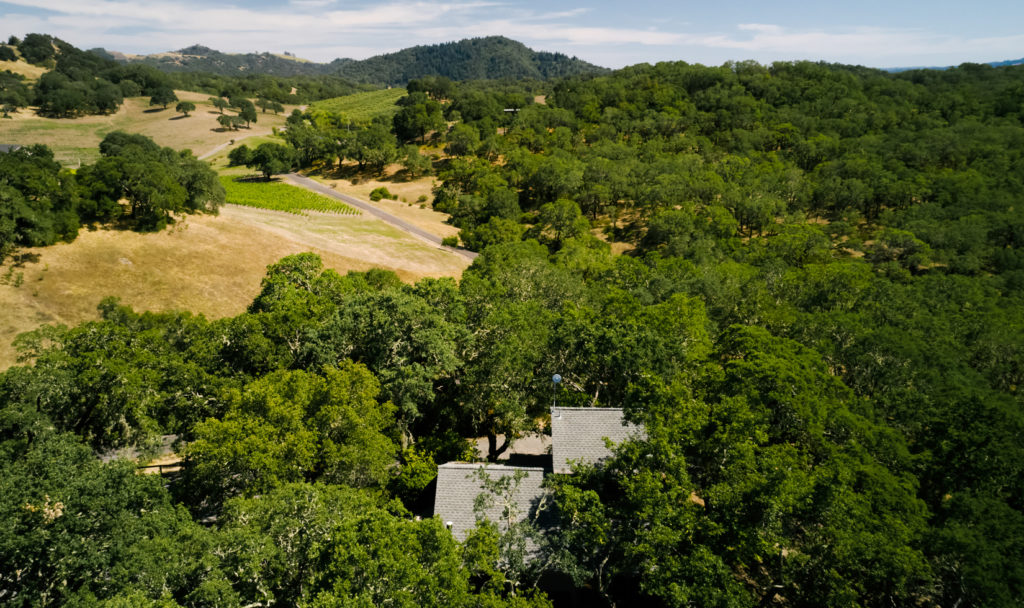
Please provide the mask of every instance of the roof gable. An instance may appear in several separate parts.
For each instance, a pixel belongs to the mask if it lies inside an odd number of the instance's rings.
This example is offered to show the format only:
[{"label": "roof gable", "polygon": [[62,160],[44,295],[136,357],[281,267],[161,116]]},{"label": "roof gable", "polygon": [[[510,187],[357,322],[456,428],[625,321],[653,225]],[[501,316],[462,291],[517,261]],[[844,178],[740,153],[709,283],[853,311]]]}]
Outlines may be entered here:
[{"label": "roof gable", "polygon": [[634,437],[641,438],[645,436],[642,427],[625,422],[622,408],[605,408],[589,407],[583,408],[553,407],[551,413],[552,455],[554,473],[571,473],[571,462],[580,462],[591,464],[597,463],[609,457],[611,452],[604,442],[605,437],[616,444]]},{"label": "roof gable", "polygon": [[[510,497],[516,523],[534,515],[540,504],[545,491],[542,487],[545,469],[540,467],[516,467],[489,464],[448,463],[439,465],[434,506],[434,512],[451,531],[457,540],[463,541],[470,530],[476,526],[477,516],[474,509],[477,497],[487,490],[479,476],[481,469],[492,481],[515,475],[516,471],[522,471],[522,478]],[[501,531],[505,531],[509,524],[503,520],[504,503],[501,497],[496,497],[482,513],[486,519],[496,523]]]}]

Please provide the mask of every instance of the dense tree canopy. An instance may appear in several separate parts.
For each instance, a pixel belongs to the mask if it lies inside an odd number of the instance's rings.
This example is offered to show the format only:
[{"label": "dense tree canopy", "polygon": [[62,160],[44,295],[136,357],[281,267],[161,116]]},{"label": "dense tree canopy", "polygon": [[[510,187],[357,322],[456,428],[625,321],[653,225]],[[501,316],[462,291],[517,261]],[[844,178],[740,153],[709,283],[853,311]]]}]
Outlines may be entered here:
[{"label": "dense tree canopy", "polygon": [[[708,67],[666,63],[559,81],[538,104],[525,84],[416,82],[394,120],[351,125],[334,115],[297,113],[289,118],[286,149],[300,167],[328,168],[344,157],[373,172],[398,158],[398,142],[424,139],[420,117],[451,121],[433,199],[480,254],[460,278],[403,283],[387,270],[337,274],[312,253],[289,256],[271,266],[247,312],[215,321],[183,313],[141,314],[106,300],[98,322],[40,329],[19,339],[25,363],[0,374],[0,531],[0,578],[0,597],[25,605],[95,601],[192,605],[545,605],[553,579],[607,605],[700,606],[1015,606],[1024,592],[1024,417],[1019,388],[1024,377],[1024,258],[1018,209],[1024,191],[1021,69],[978,66],[889,74],[863,68],[798,62]],[[468,439],[487,439],[486,459],[498,459],[516,438],[546,427],[554,372],[562,375],[559,404],[622,407],[647,436],[620,444],[609,461],[549,479],[551,528],[528,531],[538,550],[529,567],[508,557],[509,537],[485,522],[460,547],[435,519],[417,520],[435,463],[472,457]],[[197,162],[137,136],[111,133],[101,145],[102,160],[71,177],[40,149],[0,156],[11,170],[0,172],[0,231],[15,246],[69,237],[80,217],[112,219],[126,199],[125,216],[147,225],[217,197]],[[123,446],[144,448],[171,432],[184,441],[185,471],[162,485],[90,456]],[[232,151],[232,163],[252,164],[261,148]],[[69,525],[63,541],[46,532]]]}]

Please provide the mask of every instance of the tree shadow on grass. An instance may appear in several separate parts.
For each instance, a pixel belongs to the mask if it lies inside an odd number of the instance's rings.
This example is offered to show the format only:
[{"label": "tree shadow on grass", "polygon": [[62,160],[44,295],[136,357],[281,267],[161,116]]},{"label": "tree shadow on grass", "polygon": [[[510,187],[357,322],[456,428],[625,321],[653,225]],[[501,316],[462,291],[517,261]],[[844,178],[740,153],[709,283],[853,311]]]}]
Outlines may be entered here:
[{"label": "tree shadow on grass", "polygon": [[329,179],[345,179],[351,181],[353,185],[366,180],[374,180],[389,183],[395,183],[411,181],[406,175],[407,172],[403,169],[392,175],[388,175],[386,168],[377,169],[370,166],[366,166],[360,169],[357,164],[343,164],[339,165],[321,166],[310,173]]},{"label": "tree shadow on grass", "polygon": [[143,111],[143,113],[148,113],[146,114],[161,112],[166,110],[168,108],[151,108]]},{"label": "tree shadow on grass", "polygon": [[34,253],[16,253],[11,256],[12,264],[13,268],[22,268],[29,263],[38,263],[41,254],[32,252]]},{"label": "tree shadow on grass", "polygon": [[394,183],[408,183],[413,182],[436,175],[435,173],[421,174],[412,174],[405,168],[399,170],[391,176],[380,181],[386,181]]},{"label": "tree shadow on grass", "polygon": [[189,118],[191,116],[187,116],[183,115],[181,116],[175,116],[168,119],[169,120],[180,120],[185,118]]},{"label": "tree shadow on grass", "polygon": [[360,179],[368,177],[365,171],[360,171],[356,165],[347,165],[343,164],[339,166],[322,166],[311,173],[318,174],[329,179],[345,179],[356,182]]},{"label": "tree shadow on grass", "polygon": [[234,177],[232,181],[243,183],[284,183],[284,180],[276,176],[272,176],[268,178],[261,174],[255,173],[254,174],[242,175]]}]

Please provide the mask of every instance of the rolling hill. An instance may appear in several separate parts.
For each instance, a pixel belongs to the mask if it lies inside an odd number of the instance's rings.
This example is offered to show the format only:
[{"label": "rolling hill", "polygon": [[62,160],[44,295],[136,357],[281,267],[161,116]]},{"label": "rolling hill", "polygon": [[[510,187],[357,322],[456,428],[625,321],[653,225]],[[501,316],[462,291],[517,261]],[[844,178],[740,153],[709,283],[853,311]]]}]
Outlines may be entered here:
[{"label": "rolling hill", "polygon": [[500,36],[493,36],[432,45],[418,46],[362,60],[341,58],[325,64],[301,60],[292,56],[267,53],[227,54],[198,44],[172,52],[138,56],[96,48],[92,52],[124,62],[142,62],[166,71],[208,72],[222,75],[263,74],[282,76],[309,75],[336,75],[362,83],[385,85],[402,85],[412,79],[428,76],[444,76],[454,80],[516,78],[544,79],[593,72],[602,72],[606,69],[560,53],[538,52],[516,41]]},{"label": "rolling hill", "polygon": [[383,84],[403,84],[411,79],[427,76],[443,76],[456,80],[507,78],[526,78],[545,79],[607,70],[576,58],[557,53],[537,52],[516,41],[500,36],[493,36],[425,46],[418,46],[360,61],[343,60],[332,62],[332,73],[359,82],[373,82]]},{"label": "rolling hill", "polygon": [[286,55],[267,53],[229,54],[201,45],[193,45],[176,51],[140,56],[94,48],[92,52],[105,55],[122,62],[138,62],[145,63],[169,72],[206,72],[231,76],[250,74],[269,74],[278,76],[321,75],[326,73],[324,65],[302,60]]}]

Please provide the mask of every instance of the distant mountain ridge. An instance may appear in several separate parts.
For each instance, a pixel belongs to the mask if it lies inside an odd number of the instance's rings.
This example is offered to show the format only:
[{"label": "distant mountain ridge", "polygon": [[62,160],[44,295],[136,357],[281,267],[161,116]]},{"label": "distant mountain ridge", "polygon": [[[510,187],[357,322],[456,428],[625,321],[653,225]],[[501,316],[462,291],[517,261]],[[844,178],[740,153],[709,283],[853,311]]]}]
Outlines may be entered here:
[{"label": "distant mountain ridge", "polygon": [[223,75],[266,74],[278,76],[313,75],[335,75],[358,82],[383,85],[402,85],[413,79],[428,76],[443,76],[456,80],[510,78],[528,78],[545,79],[591,72],[598,73],[610,70],[560,53],[534,51],[522,43],[500,36],[492,36],[431,45],[417,46],[363,60],[341,58],[325,64],[303,60],[287,54],[258,53],[230,54],[197,44],[172,52],[138,56],[98,49],[92,51],[125,62],[142,62],[166,71],[210,72]]},{"label": "distant mountain ridge", "polygon": [[[885,71],[895,73],[916,70],[946,70],[957,66],[915,66],[913,67],[901,67],[881,68]],[[1024,58],[1008,60],[988,62],[985,64],[993,67],[1004,67],[1020,65],[1024,65]]]}]

